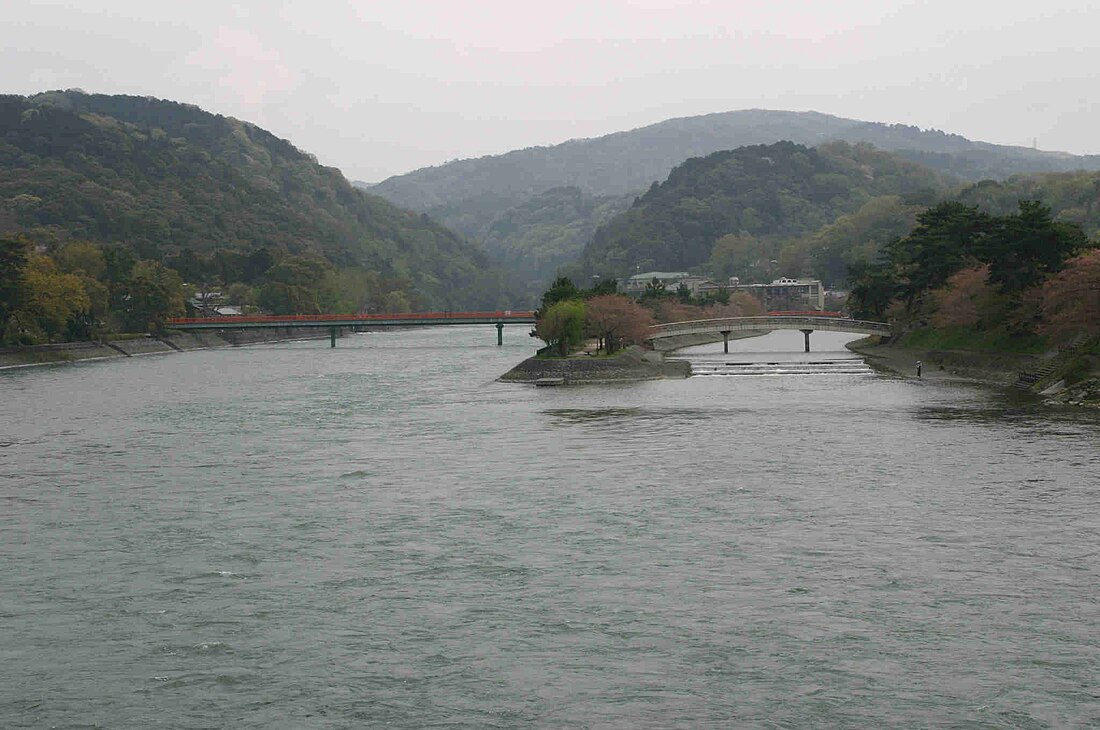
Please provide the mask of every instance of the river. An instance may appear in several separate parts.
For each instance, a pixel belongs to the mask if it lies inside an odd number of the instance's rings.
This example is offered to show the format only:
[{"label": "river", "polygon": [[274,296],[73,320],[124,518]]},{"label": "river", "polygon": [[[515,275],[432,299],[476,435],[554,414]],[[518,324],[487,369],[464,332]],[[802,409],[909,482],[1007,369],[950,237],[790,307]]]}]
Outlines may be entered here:
[{"label": "river", "polygon": [[542,388],[493,382],[535,347],[522,328],[507,328],[500,348],[491,327],[362,334],[329,343],[315,341],[0,371],[0,728],[257,728],[1082,727],[1100,723],[1100,417],[1042,408],[980,386],[899,379],[844,364],[732,373],[741,364],[850,359],[840,334],[814,333],[814,352],[804,356],[798,331],[772,335],[687,351],[697,363],[727,367],[725,374],[624,385]]}]

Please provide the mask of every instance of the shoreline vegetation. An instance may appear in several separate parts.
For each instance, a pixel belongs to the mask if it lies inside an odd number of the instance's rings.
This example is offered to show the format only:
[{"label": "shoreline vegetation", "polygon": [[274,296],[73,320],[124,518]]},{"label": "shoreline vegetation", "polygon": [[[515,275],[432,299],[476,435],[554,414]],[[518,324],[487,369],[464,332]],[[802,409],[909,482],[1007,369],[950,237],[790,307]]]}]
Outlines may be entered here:
[{"label": "shoreline vegetation", "polygon": [[[555,380],[555,384],[570,385],[641,381],[666,378],[683,379],[692,375],[690,363],[683,360],[666,360],[665,354],[687,347],[722,342],[720,334],[690,334],[663,339],[651,350],[636,345],[630,346],[616,354],[599,356],[593,351],[587,351],[564,358],[558,357],[534,356],[522,361],[497,379],[502,382],[537,384],[539,380]],[[730,340],[759,336],[767,332],[731,332]]]}]

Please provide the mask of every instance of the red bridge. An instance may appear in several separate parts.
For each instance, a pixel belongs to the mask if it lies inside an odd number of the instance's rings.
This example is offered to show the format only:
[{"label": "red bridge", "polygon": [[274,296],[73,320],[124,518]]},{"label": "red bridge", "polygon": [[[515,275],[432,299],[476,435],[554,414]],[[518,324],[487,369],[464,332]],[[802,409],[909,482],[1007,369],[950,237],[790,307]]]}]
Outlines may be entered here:
[{"label": "red bridge", "polygon": [[167,327],[184,331],[271,328],[330,328],[331,346],[335,347],[336,335],[339,328],[364,326],[373,327],[401,327],[455,325],[493,325],[497,327],[498,345],[504,344],[502,335],[504,324],[532,324],[536,321],[532,311],[505,310],[486,312],[438,312],[416,313],[358,314],[275,315],[235,316],[200,318],[176,318],[168,320]]}]

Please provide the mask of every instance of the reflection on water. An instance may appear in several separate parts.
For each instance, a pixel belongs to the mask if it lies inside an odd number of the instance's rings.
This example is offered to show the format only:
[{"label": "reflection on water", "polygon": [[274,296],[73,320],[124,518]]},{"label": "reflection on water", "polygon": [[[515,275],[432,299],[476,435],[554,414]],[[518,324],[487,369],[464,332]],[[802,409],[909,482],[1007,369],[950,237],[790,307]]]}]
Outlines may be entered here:
[{"label": "reflection on water", "polygon": [[599,409],[548,409],[543,413],[569,421],[581,423],[611,419],[621,419],[639,416],[643,411],[638,408],[603,408]]},{"label": "reflection on water", "polygon": [[977,385],[919,383],[867,373],[836,334],[814,333],[807,356],[799,331],[703,347],[680,353],[694,362],[778,363],[795,371],[825,361],[855,370],[752,377],[704,377],[601,387],[538,388],[494,382],[532,349],[524,328],[507,328],[501,349],[491,328],[461,327],[437,332],[420,330],[299,343],[0,373],[0,624],[3,628],[0,727],[654,727],[1096,727],[1100,573],[1100,417],[1050,408]]}]

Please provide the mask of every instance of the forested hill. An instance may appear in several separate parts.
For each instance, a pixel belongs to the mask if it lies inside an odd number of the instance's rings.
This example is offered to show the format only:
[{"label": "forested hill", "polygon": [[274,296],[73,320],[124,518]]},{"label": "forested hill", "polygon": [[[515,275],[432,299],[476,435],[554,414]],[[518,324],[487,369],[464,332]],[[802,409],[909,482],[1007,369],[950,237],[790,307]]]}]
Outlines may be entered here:
[{"label": "forested hill", "polygon": [[[690,159],[674,169],[664,183],[656,184],[629,209],[598,230],[573,274],[582,278],[594,274],[621,276],[647,270],[681,271],[694,268],[719,277],[732,275],[762,279],[778,274],[797,275],[812,267],[843,272],[845,261],[816,261],[809,236],[872,204],[864,215],[886,219],[903,234],[908,209],[933,203],[948,187],[937,173],[866,145],[852,146],[839,141],[813,149],[786,141],[769,145],[749,146]],[[856,236],[828,256],[843,259],[859,241]]]},{"label": "forested hill", "polygon": [[[372,187],[371,191],[403,207],[422,212],[484,246],[492,256],[542,285],[564,261],[575,260],[586,243],[589,232],[607,220],[607,213],[624,211],[652,182],[665,179],[672,168],[689,158],[749,145],[770,144],[784,139],[813,147],[834,140],[868,143],[962,180],[1002,179],[1015,174],[1100,168],[1100,156],[1080,156],[974,142],[958,135],[908,126],[871,123],[812,112],[746,110],[675,119],[597,138],[575,140],[553,146],[528,148],[494,156],[457,161],[392,177]],[[539,200],[549,190],[572,187],[578,191],[564,201],[559,191]]]},{"label": "forested hill", "polygon": [[287,256],[321,257],[338,270],[351,269],[386,280],[386,290],[399,292],[414,306],[433,308],[488,308],[513,304],[505,292],[504,277],[479,249],[424,216],[401,210],[381,198],[354,188],[337,169],[323,167],[311,156],[253,124],[206,112],[193,106],[144,97],[93,95],[76,92],[50,92],[29,97],[0,95],[0,234],[23,234],[52,248],[76,238],[128,248],[140,258],[158,260],[178,270],[187,281],[208,277],[259,284],[264,272],[254,270],[257,261],[269,265]]}]

